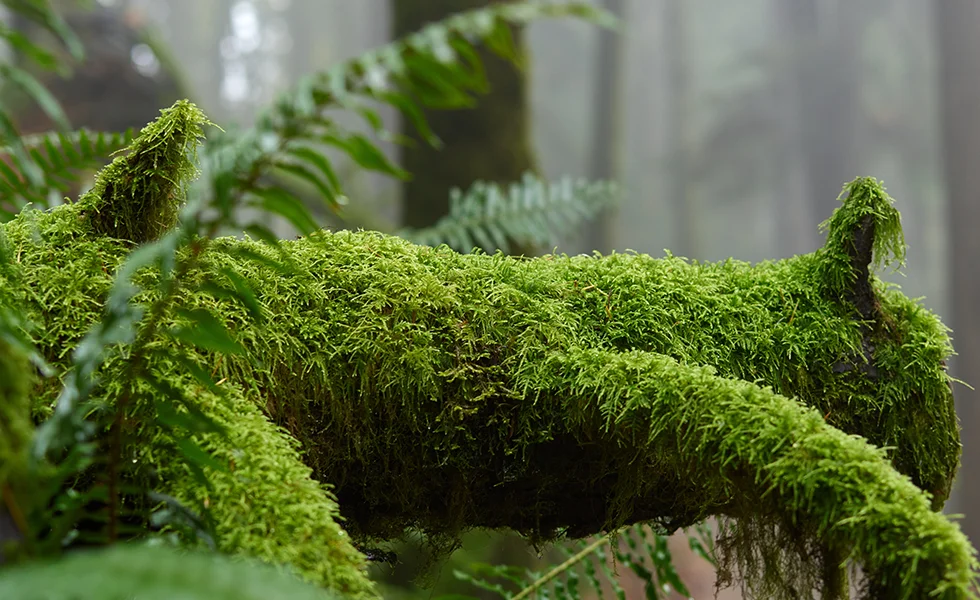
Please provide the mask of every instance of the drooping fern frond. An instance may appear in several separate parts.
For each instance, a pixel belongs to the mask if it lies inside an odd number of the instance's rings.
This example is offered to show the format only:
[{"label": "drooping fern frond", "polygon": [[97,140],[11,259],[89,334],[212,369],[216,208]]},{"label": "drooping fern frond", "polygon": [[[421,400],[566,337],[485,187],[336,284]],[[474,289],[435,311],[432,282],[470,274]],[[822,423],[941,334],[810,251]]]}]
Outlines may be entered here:
[{"label": "drooping fern frond", "polygon": [[444,243],[461,252],[469,252],[477,245],[489,252],[497,248],[507,254],[513,246],[546,246],[554,243],[556,239],[574,231],[603,208],[611,205],[618,195],[618,186],[610,182],[592,182],[567,178],[549,183],[527,172],[520,182],[507,187],[485,182],[477,182],[466,192],[456,189],[451,191],[450,212],[432,227],[416,230],[402,230],[398,235],[421,245],[437,246]]},{"label": "drooping fern frond", "polygon": [[[506,565],[472,564],[469,572],[456,570],[453,575],[458,579],[508,600],[551,598],[558,600],[575,600],[592,595],[602,598],[607,596],[608,588],[621,600],[626,597],[618,567],[624,567],[643,583],[647,599],[668,598],[672,590],[689,597],[690,593],[676,571],[668,545],[668,537],[640,524],[626,528],[615,534],[601,537],[569,542],[555,546],[565,557],[564,561],[543,572]],[[690,548],[699,556],[715,564],[712,533],[708,525],[702,523],[688,532]]]},{"label": "drooping fern frond", "polygon": [[30,600],[128,600],[135,597],[144,600],[170,600],[176,598],[191,600],[328,600],[337,596],[272,567],[249,560],[235,559],[211,553],[183,552],[163,546],[120,544],[102,550],[77,552],[55,563],[35,563],[0,571],[0,597],[7,599]]},{"label": "drooping fern frond", "polygon": [[[113,154],[127,147],[133,140],[132,129],[121,133],[95,132],[84,129],[68,133],[57,132],[24,137],[20,140],[30,160],[30,164],[24,163],[17,154],[9,149],[0,149],[6,160],[0,160],[0,211],[14,213],[28,203],[44,206],[48,204],[49,197],[55,192],[65,193],[83,171],[101,166]],[[40,168],[42,180],[38,183],[30,183],[26,174],[33,167]]]},{"label": "drooping fern frond", "polygon": [[[211,137],[203,161],[206,182],[212,187],[208,193],[218,199],[213,204],[228,207],[239,198],[254,206],[280,214],[305,234],[313,222],[304,206],[263,184],[261,176],[270,172],[284,172],[306,181],[332,209],[346,203],[339,177],[326,153],[329,149],[338,150],[362,168],[401,178],[409,177],[367,135],[350,132],[333,120],[328,111],[339,109],[361,115],[376,136],[402,141],[388,132],[378,110],[378,104],[392,106],[409,121],[427,143],[439,144],[423,115],[422,108],[462,108],[472,105],[475,95],[487,91],[487,82],[474,45],[482,42],[498,55],[519,65],[521,58],[511,39],[508,26],[546,17],[576,16],[607,25],[611,17],[587,3],[531,2],[502,3],[456,15],[328,70],[304,78],[259,118],[254,130],[244,135]],[[238,175],[230,178],[227,167],[233,165]],[[219,153],[224,158],[208,159]]]},{"label": "drooping fern frond", "polygon": [[[82,44],[63,19],[53,8],[49,0],[0,0],[0,5],[13,14],[31,21],[50,33],[63,44],[75,60],[80,60],[84,53]],[[58,102],[34,76],[18,66],[0,61],[0,81],[25,94],[40,106],[49,117],[62,129],[69,129],[68,121]],[[41,185],[44,181],[42,169],[33,162],[27,148],[20,138],[14,119],[6,106],[0,105],[0,146],[6,146],[10,155],[19,165],[19,169],[27,182],[32,185]],[[43,68],[53,70],[63,66],[53,54],[6,24],[0,24],[0,39],[27,60]],[[0,199],[0,211],[5,207]],[[0,163],[5,162],[4,157],[0,157]]]}]

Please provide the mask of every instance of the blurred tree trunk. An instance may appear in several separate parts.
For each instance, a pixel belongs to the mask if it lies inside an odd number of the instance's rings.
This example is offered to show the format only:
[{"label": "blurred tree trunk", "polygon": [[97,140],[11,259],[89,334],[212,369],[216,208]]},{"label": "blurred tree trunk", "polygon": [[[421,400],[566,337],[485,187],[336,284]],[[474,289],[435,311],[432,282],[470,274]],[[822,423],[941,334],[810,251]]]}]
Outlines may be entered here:
[{"label": "blurred tree trunk", "polygon": [[[594,116],[591,148],[592,152],[590,176],[594,180],[617,180],[620,168],[621,130],[622,123],[619,116],[624,109],[622,103],[624,60],[624,37],[621,31],[603,29],[599,31],[599,43],[596,58],[593,109]],[[613,248],[612,222],[607,210],[602,212],[594,222],[588,225],[587,243],[590,249],[607,253]],[[624,22],[625,10],[625,0],[602,0],[603,7]]]},{"label": "blurred tree trunk", "polygon": [[796,98],[800,121],[808,201],[815,224],[827,219],[838,205],[837,200],[843,185],[858,175],[853,136],[858,109],[857,94],[859,20],[843,2],[824,2],[820,0],[785,0],[776,3],[777,17],[787,36],[798,40],[797,53],[798,59],[795,63]]},{"label": "blurred tree trunk", "polygon": [[663,27],[668,82],[666,123],[668,144],[668,199],[674,209],[674,238],[671,242],[673,251],[680,256],[697,257],[702,246],[698,226],[698,208],[693,177],[694,169],[691,162],[694,155],[693,118],[694,109],[692,105],[691,78],[693,63],[690,58],[689,26],[690,22],[689,3],[677,0],[663,0]]},{"label": "blurred tree trunk", "polygon": [[[216,122],[225,123],[227,113],[221,100],[221,87],[224,75],[224,67],[222,55],[219,49],[221,40],[228,33],[228,23],[232,0],[214,0],[207,2],[196,0],[168,0],[168,6],[165,36],[171,41],[174,52],[186,72],[186,76],[194,93],[192,99],[197,104]],[[188,61],[187,57],[198,57]]]},{"label": "blurred tree trunk", "polygon": [[[976,231],[980,218],[980,171],[976,163],[980,153],[980,65],[980,4],[974,0],[936,0],[933,4],[940,66],[940,99],[943,149],[948,211],[948,246],[950,318],[957,355],[953,365],[953,374],[976,388],[980,383],[980,312],[977,308],[980,295],[980,269],[976,266],[980,256],[980,238]],[[958,411],[962,425],[963,454],[956,506],[966,513],[961,525],[975,546],[980,542],[980,393],[958,384],[955,389]]]},{"label": "blurred tree trunk", "polygon": [[[412,180],[403,185],[403,221],[406,226],[418,228],[430,226],[447,213],[449,206],[449,190],[455,187],[467,189],[476,179],[503,184],[519,181],[524,172],[536,170],[536,162],[531,149],[527,75],[485,49],[480,49],[490,87],[490,94],[478,97],[476,107],[469,109],[425,112],[430,125],[443,144],[442,149],[433,149],[421,141],[417,146],[403,149],[402,166],[412,174]],[[398,37],[414,32],[426,24],[443,19],[452,14],[493,4],[500,0],[392,0],[393,34]],[[516,45],[523,52],[525,47],[523,30],[515,27],[513,34]]]},{"label": "blurred tree trunk", "polygon": [[781,133],[777,155],[773,159],[779,161],[781,178],[777,183],[777,199],[773,205],[776,252],[779,256],[790,256],[811,251],[818,246],[816,228],[811,215],[810,193],[807,185],[806,162],[803,150],[804,146],[799,79],[796,69],[799,62],[795,57],[799,57],[803,51],[798,35],[794,32],[796,20],[805,20],[795,13],[802,12],[799,4],[791,6],[786,0],[772,0],[771,7],[772,38],[774,62],[772,81],[772,95],[773,109],[779,121]]},{"label": "blurred tree trunk", "polygon": [[[132,59],[132,50],[143,43],[135,13],[98,6],[91,9],[65,1],[59,11],[85,47],[85,60],[75,65],[65,55],[64,64],[72,66],[71,76],[65,78],[52,71],[41,71],[28,66],[42,84],[59,101],[73,128],[84,127],[99,131],[123,131],[129,128],[140,128],[159,115],[159,109],[170,105],[178,98],[178,88],[175,78],[160,67],[155,73],[139,71]],[[23,134],[49,131],[55,126],[40,107],[31,102],[16,115]],[[16,16],[12,25],[36,39],[41,33],[32,22]]]}]

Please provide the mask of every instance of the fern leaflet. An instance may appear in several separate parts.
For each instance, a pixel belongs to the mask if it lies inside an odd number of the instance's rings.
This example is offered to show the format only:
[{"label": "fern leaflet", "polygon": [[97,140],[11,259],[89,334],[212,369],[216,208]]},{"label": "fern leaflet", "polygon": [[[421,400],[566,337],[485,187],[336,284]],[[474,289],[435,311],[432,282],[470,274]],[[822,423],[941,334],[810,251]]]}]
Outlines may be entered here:
[{"label": "fern leaflet", "polygon": [[444,243],[461,252],[467,252],[478,246],[488,251],[495,249],[508,253],[514,245],[549,246],[558,238],[572,232],[602,209],[612,204],[618,195],[618,186],[609,182],[591,182],[566,178],[550,184],[527,172],[520,183],[511,184],[506,189],[499,185],[479,181],[465,192],[454,188],[451,193],[449,214],[430,228],[403,231],[398,234],[418,244],[435,246]]},{"label": "fern leaflet", "polygon": [[[454,577],[507,600],[524,600],[528,598],[554,598],[558,600],[578,600],[591,594],[606,598],[609,588],[619,600],[625,600],[626,595],[615,566],[624,566],[643,584],[647,599],[667,598],[673,590],[687,597],[690,593],[680,578],[673,564],[667,537],[639,523],[613,535],[561,544],[556,547],[566,556],[565,560],[544,573],[505,565],[491,565],[479,563],[471,565],[471,572],[455,571]],[[714,562],[712,535],[709,525],[702,524],[687,532],[691,545],[703,549],[697,554],[710,561]]]},{"label": "fern leaflet", "polygon": [[[14,213],[28,203],[46,206],[53,192],[66,192],[72,183],[76,182],[81,171],[101,166],[114,153],[126,148],[133,140],[132,130],[121,133],[92,132],[85,129],[69,133],[59,132],[21,138],[21,144],[26,153],[18,153],[14,147],[0,148],[0,212]],[[40,182],[32,183],[28,174],[31,169],[40,169]]]}]

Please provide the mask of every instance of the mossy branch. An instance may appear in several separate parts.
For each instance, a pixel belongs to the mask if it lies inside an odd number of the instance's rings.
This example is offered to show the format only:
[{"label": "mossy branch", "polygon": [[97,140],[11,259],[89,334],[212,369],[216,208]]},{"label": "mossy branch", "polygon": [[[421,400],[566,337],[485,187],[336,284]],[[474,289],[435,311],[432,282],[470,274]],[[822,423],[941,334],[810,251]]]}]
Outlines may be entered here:
[{"label": "mossy branch", "polygon": [[[246,308],[197,289],[186,290],[184,307],[218,314],[246,351],[219,359],[204,347],[189,357],[208,366],[242,405],[260,407],[265,416],[246,426],[234,414],[224,418],[243,440],[260,440],[264,419],[287,428],[305,452],[273,461],[334,485],[352,535],[390,538],[413,526],[440,538],[470,527],[510,527],[545,541],[560,533],[581,537],[629,522],[652,521],[669,531],[719,513],[752,523],[753,515],[779,517],[783,538],[752,525],[739,538],[783,556],[815,541],[860,560],[882,585],[895,586],[895,573],[918,560],[912,590],[949,585],[955,598],[971,575],[969,548],[954,525],[929,509],[929,497],[889,467],[892,463],[941,504],[956,468],[960,443],[943,364],[950,345],[939,320],[894,291],[875,290],[895,328],[876,344],[877,378],[833,369],[838,360],[861,351],[865,330],[846,303],[822,293],[823,253],[753,266],[734,261],[693,265],[676,258],[658,260],[642,255],[516,259],[417,246],[382,234],[341,232],[283,243],[278,251],[248,240],[216,239],[191,280],[234,271],[253,289],[266,320],[254,324]],[[29,278],[19,285],[41,290],[65,283],[56,274],[71,274],[73,290],[59,305],[30,304],[45,333],[38,343],[52,356],[100,316],[92,299],[108,286],[108,274],[89,268],[93,261],[119,260],[127,247],[93,235],[70,207],[3,226]],[[227,532],[246,521],[259,538],[262,556],[292,562],[317,555],[278,516],[284,504],[297,509],[289,522],[302,523],[311,503],[294,501],[297,484],[270,479],[247,506],[209,497]],[[215,456],[234,458],[236,473],[276,472],[259,451],[236,455],[233,447],[207,441]],[[149,365],[174,386],[198,397],[201,389],[159,356]],[[151,464],[169,465],[171,438],[162,434],[146,448]],[[205,493],[188,478],[172,477],[173,495],[193,498]],[[809,583],[824,578],[823,568],[768,572]],[[282,273],[253,258],[280,259],[279,251],[301,269]],[[887,456],[841,430],[893,448]]]}]

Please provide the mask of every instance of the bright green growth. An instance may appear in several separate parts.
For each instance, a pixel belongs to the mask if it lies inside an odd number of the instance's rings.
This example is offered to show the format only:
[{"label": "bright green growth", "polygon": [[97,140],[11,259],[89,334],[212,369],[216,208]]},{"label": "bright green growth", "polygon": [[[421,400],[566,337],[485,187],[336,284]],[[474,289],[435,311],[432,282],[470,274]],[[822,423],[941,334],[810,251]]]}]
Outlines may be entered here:
[{"label": "bright green growth", "polygon": [[337,596],[299,582],[265,565],[197,552],[181,552],[171,548],[124,544],[101,550],[74,553],[62,560],[48,564],[34,563],[0,573],[0,597],[22,600],[129,600],[136,597],[142,600],[172,600],[177,597],[186,600],[328,600]]},{"label": "bright green growth", "polygon": [[137,244],[153,240],[176,225],[179,207],[183,199],[183,187],[197,173],[195,165],[196,149],[203,136],[202,127],[210,123],[201,110],[187,100],[180,100],[168,109],[161,110],[162,116],[145,127],[130,147],[127,155],[118,157],[98,174],[93,189],[79,199],[79,203],[89,215],[94,232],[117,239],[128,240]]},{"label": "bright green growth", "polygon": [[[28,393],[31,383],[31,370],[27,358],[12,342],[17,319],[6,291],[0,287],[0,488],[17,477],[17,470],[24,466],[27,448],[33,428],[30,421],[30,405]],[[0,228],[0,279],[13,281],[16,275],[10,262],[11,256],[10,247],[3,228]]]},{"label": "bright green growth", "polygon": [[[311,478],[294,441],[258,412],[263,403],[253,394],[246,394],[236,385],[220,396],[193,383],[174,366],[172,359],[179,351],[170,340],[150,344],[156,357],[153,375],[177,387],[212,419],[228,426],[230,437],[223,439],[211,434],[200,434],[197,439],[230,469],[209,473],[212,491],[202,487],[187,468],[171,437],[158,431],[144,431],[141,438],[152,437],[155,441],[136,450],[142,464],[154,467],[163,479],[157,489],[181,499],[189,506],[208,506],[217,528],[219,549],[253,556],[277,564],[290,564],[303,578],[350,598],[368,598],[376,595],[367,577],[365,561],[338,524],[337,503],[331,494]],[[38,325],[32,333],[39,351],[54,364],[66,368],[71,351],[101,314],[101,306],[92,299],[105,299],[112,284],[111,275],[128,255],[129,242],[94,235],[80,205],[75,204],[46,213],[28,211],[10,223],[11,243],[23,254],[22,267],[26,282],[11,288],[16,297],[28,306],[29,315]],[[100,375],[106,386],[101,395],[113,399],[123,388],[122,361],[112,360]],[[58,380],[46,381],[40,396],[35,397],[35,415],[48,415],[60,386]],[[141,383],[138,397],[147,402],[156,391]],[[71,254],[69,262],[49,262],[53,256]],[[40,280],[46,281],[44,290],[33,286]],[[79,243],[86,249],[80,254],[76,252]],[[9,284],[0,277],[0,287]],[[204,358],[204,366],[214,359]]]},{"label": "bright green growth", "polygon": [[30,406],[28,396],[30,367],[27,359],[0,336],[0,488],[9,482],[12,478],[16,478],[16,471],[24,465],[27,447],[33,430],[30,420]]},{"label": "bright green growth", "polygon": [[[219,535],[218,546],[221,551],[257,557],[274,564],[288,565],[303,578],[346,598],[365,599],[375,597],[374,587],[366,578],[364,557],[353,548],[347,535],[340,526],[336,499],[329,490],[311,478],[310,468],[304,464],[296,441],[262,415],[262,399],[231,385],[221,394],[204,389],[172,367],[167,372],[154,375],[184,390],[193,391],[197,405],[211,418],[227,430],[227,438],[213,433],[196,435],[197,440],[226,470],[211,471],[208,476],[210,489],[199,482],[188,468],[171,436],[151,431],[152,441],[140,454],[140,461],[158,468],[161,483],[188,506],[207,506]],[[148,387],[140,390],[146,399],[155,392]],[[106,393],[111,396],[115,390],[110,386]]]}]

